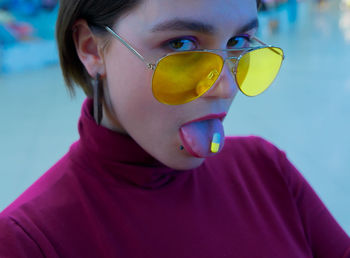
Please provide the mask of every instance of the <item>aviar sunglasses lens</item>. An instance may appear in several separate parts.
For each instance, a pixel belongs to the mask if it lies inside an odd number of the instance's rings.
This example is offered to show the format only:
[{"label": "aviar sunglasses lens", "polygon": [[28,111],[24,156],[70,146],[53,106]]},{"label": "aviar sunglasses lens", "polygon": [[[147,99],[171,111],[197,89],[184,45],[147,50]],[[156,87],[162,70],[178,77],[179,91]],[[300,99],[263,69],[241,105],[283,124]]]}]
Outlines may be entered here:
[{"label": "aviar sunglasses lens", "polygon": [[[190,51],[188,52],[180,52],[171,54],[159,60],[157,64],[153,75],[152,86],[153,94],[156,99],[162,103],[173,105],[183,104],[191,101],[201,96],[211,88],[219,76],[224,65],[224,59],[218,54],[206,51]],[[283,59],[283,52],[280,48],[272,47],[259,47],[261,48],[252,49],[245,52],[238,57],[229,57],[233,68],[233,74],[240,90],[247,96],[255,96],[266,90],[271,84],[277,75]]]},{"label": "aviar sunglasses lens", "polygon": [[248,96],[256,96],[262,93],[269,87],[276,77],[279,71],[284,57],[283,50],[279,48],[275,47],[263,47],[246,52],[239,60],[235,74],[237,84],[241,91],[243,93]]},{"label": "aviar sunglasses lens", "polygon": [[166,104],[175,105],[183,104],[191,101],[199,97],[209,90],[220,75],[224,60],[219,55],[208,52],[195,51],[193,52],[182,52],[171,54],[163,58],[158,62],[153,75],[152,88],[154,97],[159,101]]}]

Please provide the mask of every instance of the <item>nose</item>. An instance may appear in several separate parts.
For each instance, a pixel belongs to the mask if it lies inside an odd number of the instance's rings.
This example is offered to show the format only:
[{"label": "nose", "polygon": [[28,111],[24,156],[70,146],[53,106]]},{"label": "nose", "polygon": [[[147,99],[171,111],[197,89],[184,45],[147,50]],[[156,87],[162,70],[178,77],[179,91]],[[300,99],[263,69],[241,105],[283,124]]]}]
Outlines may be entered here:
[{"label": "nose", "polygon": [[238,90],[238,88],[232,73],[230,70],[231,69],[227,63],[226,61],[224,65],[224,66],[219,76],[212,87],[205,93],[201,96],[204,98],[217,98],[228,99],[233,98],[236,94]]}]

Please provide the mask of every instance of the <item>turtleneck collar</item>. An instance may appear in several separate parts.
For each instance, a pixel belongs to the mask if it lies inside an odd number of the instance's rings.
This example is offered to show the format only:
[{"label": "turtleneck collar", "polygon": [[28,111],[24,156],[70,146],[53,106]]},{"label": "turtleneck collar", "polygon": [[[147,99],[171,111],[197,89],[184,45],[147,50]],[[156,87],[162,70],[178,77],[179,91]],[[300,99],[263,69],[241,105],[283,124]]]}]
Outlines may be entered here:
[{"label": "turtleneck collar", "polygon": [[167,167],[155,159],[138,145],[130,136],[116,132],[102,126],[97,125],[93,117],[93,100],[88,98],[84,102],[82,108],[78,126],[80,137],[79,141],[72,147],[71,151],[75,152],[75,161],[81,162],[84,160],[84,166],[88,166],[100,173],[109,173],[114,175],[136,185],[148,188],[158,187],[168,182],[172,179],[174,175],[183,171],[177,171]]}]

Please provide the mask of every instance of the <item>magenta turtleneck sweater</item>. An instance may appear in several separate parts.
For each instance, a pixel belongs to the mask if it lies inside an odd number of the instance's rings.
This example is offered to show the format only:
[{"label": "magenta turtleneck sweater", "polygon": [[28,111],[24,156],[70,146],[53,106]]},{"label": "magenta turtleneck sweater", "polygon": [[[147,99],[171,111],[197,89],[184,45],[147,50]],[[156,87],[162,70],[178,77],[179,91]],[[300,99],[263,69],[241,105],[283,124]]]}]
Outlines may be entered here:
[{"label": "magenta turtleneck sweater", "polygon": [[80,139],[72,145],[68,153],[60,160],[13,203],[0,214],[0,258],[30,257],[37,258],[41,257],[88,258],[92,257],[141,258],[300,258],[308,257],[329,258],[350,257],[350,239],[337,223],[303,177],[286,158],[285,154],[263,139],[255,137],[227,137],[221,154],[208,158],[199,168],[186,171],[176,171],[165,166],[150,156],[129,137],[96,125],[92,116],[92,102],[89,98],[84,104],[79,124]]}]

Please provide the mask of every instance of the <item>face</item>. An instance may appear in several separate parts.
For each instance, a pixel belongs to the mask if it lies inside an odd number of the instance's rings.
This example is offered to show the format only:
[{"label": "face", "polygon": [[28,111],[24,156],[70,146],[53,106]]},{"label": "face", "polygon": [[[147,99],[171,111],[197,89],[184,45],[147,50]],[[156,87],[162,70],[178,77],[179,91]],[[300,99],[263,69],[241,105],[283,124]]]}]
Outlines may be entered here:
[{"label": "face", "polygon": [[[222,120],[229,109],[238,89],[234,79],[230,73],[229,67],[226,63],[219,77],[210,90],[196,100],[180,105],[169,105],[163,104],[156,100],[152,93],[152,77],[153,71],[147,68],[145,64],[119,41],[111,37],[108,46],[104,52],[103,57],[105,76],[105,98],[106,104],[102,125],[121,132],[129,134],[142,148],[158,160],[168,166],[177,169],[189,169],[199,166],[207,156],[214,155],[210,150],[212,140],[215,135],[221,139],[217,140],[220,144],[219,150],[222,150],[224,133],[222,127]],[[245,40],[244,34],[253,35],[256,29],[248,26],[257,18],[256,0],[187,0],[145,0],[136,8],[119,18],[113,29],[151,63],[155,63],[158,59],[169,53],[184,50],[209,49],[224,49],[234,47],[241,47]],[[225,53],[220,54],[225,58]]]}]

